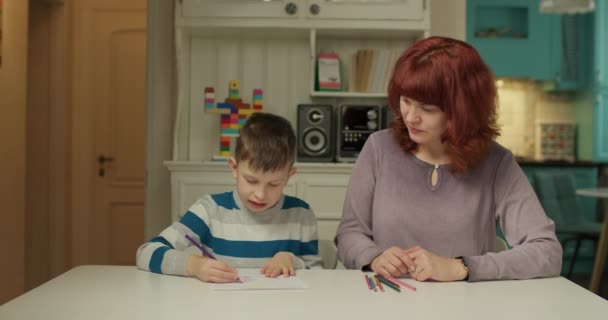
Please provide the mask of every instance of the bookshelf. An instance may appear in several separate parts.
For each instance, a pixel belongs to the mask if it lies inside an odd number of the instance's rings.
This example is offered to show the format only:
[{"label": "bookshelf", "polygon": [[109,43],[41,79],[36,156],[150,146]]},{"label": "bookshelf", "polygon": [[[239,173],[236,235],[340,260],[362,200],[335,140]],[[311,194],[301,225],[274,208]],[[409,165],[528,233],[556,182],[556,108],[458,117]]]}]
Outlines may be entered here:
[{"label": "bookshelf", "polygon": [[[360,98],[364,99],[373,98],[387,98],[386,84],[397,58],[409,45],[419,39],[429,36],[429,27],[423,24],[416,28],[358,29],[310,29],[309,76],[310,98]],[[319,52],[328,52],[337,53],[340,58],[341,69],[340,76],[342,84],[341,91],[319,91],[316,87],[316,80],[317,74],[316,63]],[[362,64],[358,56],[363,52],[373,52],[374,58],[367,57]],[[350,73],[358,69],[352,65],[367,68],[366,72],[360,70],[354,76]]]}]

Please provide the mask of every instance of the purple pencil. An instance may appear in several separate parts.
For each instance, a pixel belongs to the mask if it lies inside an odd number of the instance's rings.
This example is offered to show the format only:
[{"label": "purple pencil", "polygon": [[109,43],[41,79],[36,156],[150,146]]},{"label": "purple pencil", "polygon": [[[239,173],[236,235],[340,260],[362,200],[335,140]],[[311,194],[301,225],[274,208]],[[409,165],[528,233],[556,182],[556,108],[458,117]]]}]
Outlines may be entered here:
[{"label": "purple pencil", "polygon": [[188,240],[195,246],[199,249],[200,249],[203,254],[204,255],[211,259],[212,259],[216,260],[217,259],[200,244],[188,235],[185,235],[186,239]]}]

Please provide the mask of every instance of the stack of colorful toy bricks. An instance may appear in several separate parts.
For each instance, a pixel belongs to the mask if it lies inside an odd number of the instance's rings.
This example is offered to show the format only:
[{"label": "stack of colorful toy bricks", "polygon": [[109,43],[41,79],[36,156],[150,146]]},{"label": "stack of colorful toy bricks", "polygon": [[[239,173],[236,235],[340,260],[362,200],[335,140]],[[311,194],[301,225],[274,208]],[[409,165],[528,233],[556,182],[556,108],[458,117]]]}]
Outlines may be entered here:
[{"label": "stack of colorful toy bricks", "polygon": [[263,90],[258,88],[253,90],[253,109],[261,111],[263,108]]},{"label": "stack of colorful toy bricks", "polygon": [[231,155],[231,149],[234,138],[238,137],[240,128],[244,125],[250,115],[256,112],[261,112],[263,108],[263,91],[260,89],[254,89],[253,94],[253,109],[250,104],[243,103],[239,93],[240,83],[236,80],[229,81],[229,94],[228,98],[214,106],[215,100],[214,88],[210,87],[205,88],[205,112],[208,113],[220,114],[220,155],[212,157],[214,161],[226,161]]},{"label": "stack of colorful toy bricks", "polygon": [[239,95],[240,83],[236,80],[231,80],[229,83],[229,99],[240,99]]},{"label": "stack of colorful toy bricks", "polygon": [[206,87],[204,93],[204,107],[206,111],[215,108],[215,97],[214,88],[212,87]]}]

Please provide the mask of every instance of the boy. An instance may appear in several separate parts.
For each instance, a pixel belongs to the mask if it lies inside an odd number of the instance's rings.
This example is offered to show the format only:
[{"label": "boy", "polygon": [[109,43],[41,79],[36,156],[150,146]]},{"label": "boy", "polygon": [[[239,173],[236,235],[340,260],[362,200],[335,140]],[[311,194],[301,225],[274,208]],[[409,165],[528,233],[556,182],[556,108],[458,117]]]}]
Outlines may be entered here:
[{"label": "boy", "polygon": [[[158,236],[143,244],[137,251],[137,268],[158,273],[193,276],[207,282],[232,282],[238,279],[236,267],[245,268],[260,268],[261,273],[271,277],[295,275],[295,269],[321,267],[321,259],[318,253],[317,225],[315,217],[308,204],[297,198],[284,195],[283,190],[289,179],[297,171],[293,166],[295,159],[295,135],[292,127],[286,119],[269,113],[254,113],[248,120],[241,130],[236,142],[235,156],[227,161],[236,181],[236,191],[205,196],[194,203],[182,218],[167,228]],[[205,256],[187,239],[186,235],[203,245],[217,260]]]}]

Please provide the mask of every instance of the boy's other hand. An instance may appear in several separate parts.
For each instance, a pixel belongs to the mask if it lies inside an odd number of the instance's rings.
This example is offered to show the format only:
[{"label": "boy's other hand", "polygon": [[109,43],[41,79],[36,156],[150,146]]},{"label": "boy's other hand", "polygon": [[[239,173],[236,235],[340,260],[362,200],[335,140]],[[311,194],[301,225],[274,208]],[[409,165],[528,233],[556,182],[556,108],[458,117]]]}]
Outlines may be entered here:
[{"label": "boy's other hand", "polygon": [[187,273],[192,276],[194,276],[201,280],[206,282],[227,283],[236,281],[238,278],[237,270],[224,262],[197,255],[193,255],[189,257],[187,268]]},{"label": "boy's other hand", "polygon": [[284,277],[295,276],[294,261],[294,255],[289,252],[279,252],[269,261],[261,268],[260,273],[264,274],[268,277],[274,278],[282,274]]}]

